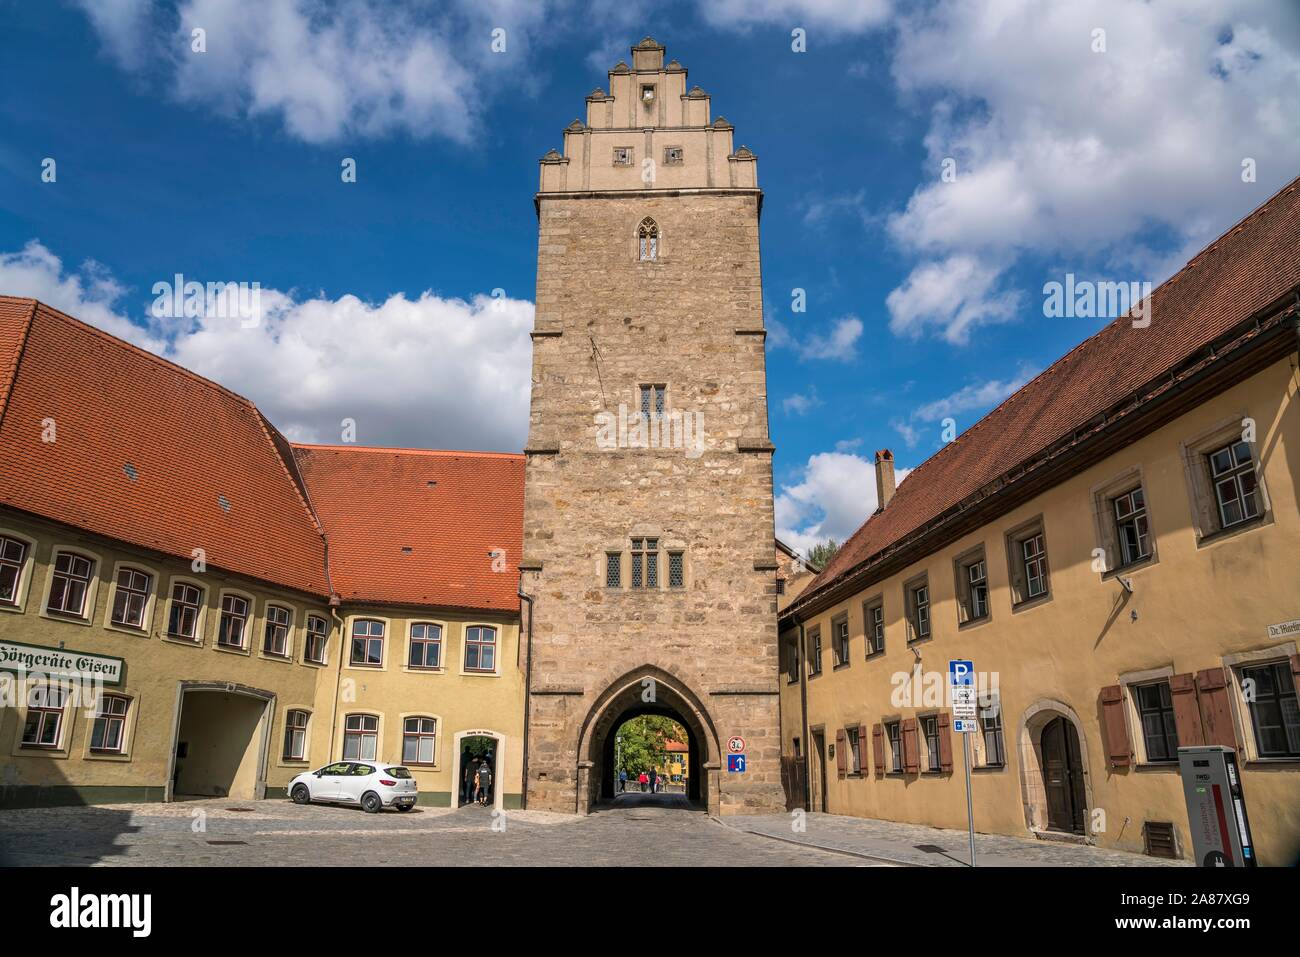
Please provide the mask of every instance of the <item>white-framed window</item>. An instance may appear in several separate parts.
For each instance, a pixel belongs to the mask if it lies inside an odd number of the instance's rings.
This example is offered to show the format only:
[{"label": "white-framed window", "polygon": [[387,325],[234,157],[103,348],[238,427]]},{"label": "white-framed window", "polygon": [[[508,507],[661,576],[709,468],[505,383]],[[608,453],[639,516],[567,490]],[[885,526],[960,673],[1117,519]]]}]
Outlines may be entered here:
[{"label": "white-framed window", "polygon": [[850,663],[850,640],[847,614],[842,614],[837,616],[832,620],[831,627],[832,644],[835,667],[840,667]]},{"label": "white-framed window", "polygon": [[117,573],[111,617],[112,623],[119,626],[143,630],[145,626],[145,617],[152,588],[153,576],[134,567],[120,567]]},{"label": "white-framed window", "polygon": [[497,629],[491,626],[476,625],[465,628],[465,670],[472,672],[494,672],[496,668],[497,640]]},{"label": "white-framed window", "polygon": [[955,558],[956,578],[956,593],[959,624],[982,621],[990,615],[989,587],[986,557],[982,546]]},{"label": "white-framed window", "polygon": [[441,668],[442,626],[436,623],[418,622],[411,623],[408,660],[408,666],[413,669],[431,670]]},{"label": "white-framed window", "polygon": [[1005,765],[1006,754],[1001,712],[1000,701],[996,700],[986,705],[982,705],[979,710],[980,723],[983,748],[983,767],[1001,767]]},{"label": "white-framed window", "polygon": [[1050,594],[1050,581],[1044,528],[1041,518],[1037,518],[1008,533],[1006,539],[1010,583],[1013,607]]},{"label": "white-framed window", "polygon": [[436,761],[436,719],[425,716],[415,716],[404,719],[402,757],[402,763],[406,765],[434,765]]},{"label": "white-framed window", "polygon": [[98,698],[92,723],[89,746],[91,753],[102,754],[125,754],[127,719],[131,700],[123,695],[108,693],[101,693]]},{"label": "white-framed window", "polygon": [[91,558],[71,551],[61,551],[56,555],[46,612],[58,615],[73,617],[85,617],[87,613],[86,606],[96,562]]},{"label": "white-framed window", "polygon": [[1251,689],[1247,697],[1247,706],[1258,758],[1300,759],[1300,709],[1294,676],[1288,658],[1278,661],[1244,665],[1239,669],[1243,686]]},{"label": "white-framed window", "polygon": [[291,709],[286,712],[283,748],[282,756],[283,760],[301,761],[306,759],[307,730],[310,719],[310,712],[302,709]]},{"label": "white-framed window", "polygon": [[292,611],[284,606],[269,604],[266,607],[266,617],[264,633],[263,653],[275,657],[289,657],[289,640],[292,618]]},{"label": "white-framed window", "polygon": [[896,720],[884,723],[890,749],[890,773],[902,773],[904,768],[902,751],[901,722]]},{"label": "white-framed window", "polygon": [[927,756],[927,771],[936,772],[942,770],[940,743],[940,732],[938,715],[925,715],[920,718],[920,723],[925,740]]},{"label": "white-framed window", "polygon": [[20,744],[22,748],[57,750],[61,746],[68,695],[67,689],[59,685],[42,684],[29,687],[27,694],[27,710]]},{"label": "white-framed window", "polygon": [[234,594],[224,594],[221,600],[221,611],[217,641],[218,646],[237,649],[244,649],[251,605],[247,598]]},{"label": "white-framed window", "polygon": [[349,665],[359,667],[382,667],[385,635],[385,622],[375,619],[356,619],[352,626]]},{"label": "white-framed window", "polygon": [[862,770],[860,730],[858,726],[845,728],[848,763],[847,770],[849,774],[860,774]]},{"label": "white-framed window", "polygon": [[351,761],[375,761],[377,753],[378,731],[379,720],[376,715],[359,713],[345,716],[343,747],[343,759]]},{"label": "white-framed window", "polygon": [[1022,556],[1024,567],[1027,597],[1032,598],[1045,594],[1047,590],[1046,557],[1043,535],[1039,533],[1021,542]]},{"label": "white-framed window", "polygon": [[1120,555],[1121,567],[1131,565],[1144,560],[1151,555],[1150,538],[1144,491],[1140,485],[1112,499],[1116,534]]},{"label": "white-framed window", "polygon": [[17,607],[20,599],[20,589],[28,552],[28,543],[11,535],[0,536],[0,604]]},{"label": "white-framed window", "polygon": [[1211,452],[1207,456],[1219,519],[1220,528],[1227,529],[1258,517],[1260,512],[1255,468],[1249,444],[1243,441],[1235,441]]},{"label": "white-framed window", "polygon": [[613,166],[632,166],[634,159],[634,147],[613,147]]},{"label": "white-framed window", "polygon": [[907,587],[907,602],[910,631],[909,641],[917,641],[927,638],[931,635],[930,601],[928,586],[928,581],[923,580],[912,584]]},{"label": "white-framed window", "polygon": [[657,260],[660,232],[657,224],[651,217],[645,217],[638,226],[638,238],[639,260],[644,261],[653,261]]},{"label": "white-framed window", "polygon": [[883,615],[883,601],[878,598],[864,604],[864,613],[866,656],[871,657],[883,653],[885,645],[885,631]]},{"label": "white-framed window", "polygon": [[319,615],[309,614],[306,620],[306,632],[304,652],[304,659],[309,662],[317,664],[325,664],[329,628],[327,620]]},{"label": "white-framed window", "polygon": [[198,641],[200,637],[199,627],[204,600],[204,590],[198,586],[184,581],[175,581],[172,585],[171,603],[168,618],[167,632],[168,636],[189,641]]}]

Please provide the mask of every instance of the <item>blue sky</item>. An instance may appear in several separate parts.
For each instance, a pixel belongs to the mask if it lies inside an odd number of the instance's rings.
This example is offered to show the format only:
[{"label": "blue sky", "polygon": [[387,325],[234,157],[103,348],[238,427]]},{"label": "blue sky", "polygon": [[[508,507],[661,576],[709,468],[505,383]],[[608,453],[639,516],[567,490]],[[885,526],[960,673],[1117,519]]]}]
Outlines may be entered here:
[{"label": "blue sky", "polygon": [[[1300,172],[1300,20],[1293,5],[1243,0],[1067,3],[1026,0],[661,2],[647,15],[625,3],[556,0],[382,4],[353,0],[0,2],[8,48],[0,72],[0,293],[36,296],[204,373],[255,400],[292,438],[338,442],[341,418],[355,418],[360,443],[518,449],[525,437],[531,309],[535,281],[537,160],[584,109],[584,98],[642,35],[656,36],[759,157],[771,431],[774,441],[779,533],[803,548],[827,534],[843,538],[875,507],[870,453],[889,446],[904,472],[938,449],[945,416],[961,430],[1103,323],[1103,319],[1045,317],[1042,284],[1065,276],[1159,283],[1202,246]],[[181,272],[187,279],[260,282],[272,318],[248,336],[204,320],[165,323],[151,317],[152,286]],[[357,183],[341,182],[340,162],[356,159]],[[791,312],[793,289],[806,290],[807,312]],[[206,52],[191,50],[193,27],[205,30]],[[505,29],[506,52],[490,49],[495,28]],[[794,29],[806,31],[806,52],[791,49]],[[56,181],[41,181],[45,159],[55,159]]]}]

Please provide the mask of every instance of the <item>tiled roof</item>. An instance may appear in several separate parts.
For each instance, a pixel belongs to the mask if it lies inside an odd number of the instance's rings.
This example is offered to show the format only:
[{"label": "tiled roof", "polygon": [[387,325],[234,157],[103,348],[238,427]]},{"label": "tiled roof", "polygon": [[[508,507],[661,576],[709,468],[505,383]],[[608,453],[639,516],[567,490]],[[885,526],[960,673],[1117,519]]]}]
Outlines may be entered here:
[{"label": "tiled roof", "polygon": [[1019,464],[1030,461],[1139,389],[1191,358],[1193,354],[1300,285],[1300,191],[1298,178],[1218,239],[1152,293],[1149,328],[1134,328],[1130,318],[1120,317],[1068,353],[907,475],[887,508],[870,517],[840,549],[798,599],[803,604],[853,570],[921,528]]},{"label": "tiled roof", "polygon": [[[188,561],[202,547],[209,566],[322,597],[330,596],[330,586],[346,600],[517,610],[518,561],[522,543],[523,459],[521,455],[292,446],[249,401],[221,386],[36,301],[0,296],[0,504]],[[487,551],[504,549],[506,571],[493,573]]]},{"label": "tiled roof", "polygon": [[517,611],[518,565],[522,548],[524,457],[518,454],[410,450],[343,446],[294,445],[294,451],[312,503],[325,528],[330,550],[329,563],[334,590],[345,600],[447,606],[502,611]]}]

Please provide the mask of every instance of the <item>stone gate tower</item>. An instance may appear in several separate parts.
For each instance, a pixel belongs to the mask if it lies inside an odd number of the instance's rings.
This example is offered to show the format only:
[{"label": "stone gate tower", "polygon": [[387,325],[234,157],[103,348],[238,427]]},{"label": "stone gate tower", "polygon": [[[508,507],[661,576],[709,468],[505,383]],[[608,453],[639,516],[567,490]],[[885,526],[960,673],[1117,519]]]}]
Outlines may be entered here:
[{"label": "stone gate tower", "polygon": [[[586,116],[565,128],[563,155],[553,150],[541,159],[538,267],[521,588],[531,599],[526,783],[529,807],[585,813],[593,801],[612,792],[615,732],[626,718],[645,713],[671,714],[688,729],[690,793],[714,814],[777,810],[781,805],[771,444],[768,437],[759,235],[761,201],[754,153],[734,144],[732,125],[710,115],[710,98],[676,61],[664,63],[664,47],[646,37],[609,74],[609,92],[598,89],[586,97]],[[728,771],[728,741],[743,737],[746,769]]]}]

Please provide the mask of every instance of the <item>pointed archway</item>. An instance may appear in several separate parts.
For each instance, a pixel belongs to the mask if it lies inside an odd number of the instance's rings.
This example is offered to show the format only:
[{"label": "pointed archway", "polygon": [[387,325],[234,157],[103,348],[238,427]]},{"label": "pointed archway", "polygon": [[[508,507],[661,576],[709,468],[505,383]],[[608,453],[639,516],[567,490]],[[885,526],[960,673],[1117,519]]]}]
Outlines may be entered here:
[{"label": "pointed archway", "polygon": [[617,729],[630,718],[645,714],[656,714],[672,718],[686,729],[689,749],[688,797],[715,816],[718,812],[718,776],[720,748],[712,719],[700,700],[681,679],[656,666],[646,665],[630,671],[613,681],[594,703],[582,727],[578,755],[578,811],[585,815],[601,798],[612,798],[614,793],[614,739]]}]

